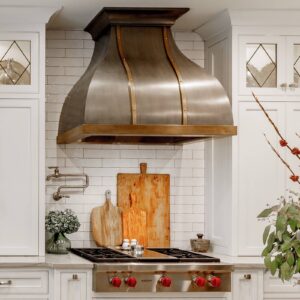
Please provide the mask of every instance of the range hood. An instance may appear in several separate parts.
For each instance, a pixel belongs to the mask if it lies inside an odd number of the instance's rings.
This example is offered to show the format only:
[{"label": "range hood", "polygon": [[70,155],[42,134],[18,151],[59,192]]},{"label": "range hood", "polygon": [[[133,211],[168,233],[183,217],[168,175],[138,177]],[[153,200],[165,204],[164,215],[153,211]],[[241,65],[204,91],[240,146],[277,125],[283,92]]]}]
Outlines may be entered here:
[{"label": "range hood", "polygon": [[237,130],[233,123],[230,101],[219,81],[205,73],[203,69],[184,56],[175,44],[170,28],[180,16],[187,12],[188,8],[104,8],[90,23],[84,30],[91,34],[95,43],[95,47],[91,62],[86,71],[69,93],[65,100],[60,118],[57,142],[61,144],[80,142],[99,143],[165,143],[170,144],[181,143],[209,137],[228,136],[236,134]]}]

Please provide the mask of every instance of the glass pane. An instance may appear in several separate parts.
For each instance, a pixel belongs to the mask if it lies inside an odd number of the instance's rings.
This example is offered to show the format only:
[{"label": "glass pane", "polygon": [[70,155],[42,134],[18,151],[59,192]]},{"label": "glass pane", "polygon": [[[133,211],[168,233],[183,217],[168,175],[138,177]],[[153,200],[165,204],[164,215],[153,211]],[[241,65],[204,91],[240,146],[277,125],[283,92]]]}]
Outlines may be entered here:
[{"label": "glass pane", "polygon": [[13,40],[11,41],[0,41],[0,85],[31,85],[31,42],[29,41]]},{"label": "glass pane", "polygon": [[294,82],[298,87],[300,83],[300,44],[294,44],[294,66],[293,64],[294,70]]},{"label": "glass pane", "polygon": [[246,83],[247,87],[257,87],[270,88],[277,87],[277,44],[253,43],[247,44],[246,51],[246,67],[247,71],[246,76]]}]

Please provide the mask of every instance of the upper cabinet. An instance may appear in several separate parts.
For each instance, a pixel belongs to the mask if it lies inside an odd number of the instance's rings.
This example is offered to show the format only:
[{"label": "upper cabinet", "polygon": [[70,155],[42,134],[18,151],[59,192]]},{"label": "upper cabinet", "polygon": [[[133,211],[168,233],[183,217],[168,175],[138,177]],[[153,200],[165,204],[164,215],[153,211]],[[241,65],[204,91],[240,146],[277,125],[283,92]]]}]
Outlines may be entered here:
[{"label": "upper cabinet", "polygon": [[36,6],[31,1],[23,0],[18,7],[16,0],[13,7],[0,4],[0,18],[1,22],[0,31],[0,168],[1,172],[0,177],[0,256],[44,256],[45,234],[44,226],[45,204],[45,133],[44,129],[45,119],[45,25],[49,18],[59,7],[55,0],[36,1]]},{"label": "upper cabinet", "polygon": [[238,39],[239,46],[238,50],[239,62],[239,95],[249,95],[253,92],[257,95],[281,95],[291,96],[300,94],[300,36],[268,35],[261,35],[247,36],[241,35]]},{"label": "upper cabinet", "polygon": [[36,33],[29,33],[1,32],[0,30],[0,93],[28,93],[37,94],[39,91],[39,81],[38,83],[39,75],[39,45],[38,41],[39,35]]}]

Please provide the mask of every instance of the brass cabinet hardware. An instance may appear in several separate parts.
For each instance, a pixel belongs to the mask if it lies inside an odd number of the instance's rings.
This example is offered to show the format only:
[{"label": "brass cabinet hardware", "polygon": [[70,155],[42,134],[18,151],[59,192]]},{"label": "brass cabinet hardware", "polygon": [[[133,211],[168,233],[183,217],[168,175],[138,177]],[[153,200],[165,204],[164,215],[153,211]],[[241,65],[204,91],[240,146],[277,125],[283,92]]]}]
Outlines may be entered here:
[{"label": "brass cabinet hardware", "polygon": [[74,280],[78,280],[79,279],[78,274],[73,274],[72,279]]},{"label": "brass cabinet hardware", "polygon": [[6,285],[12,285],[12,280],[7,280],[9,281],[0,281],[0,285],[3,285],[1,286]]},{"label": "brass cabinet hardware", "polygon": [[244,274],[243,278],[241,279],[247,280],[251,280],[252,278],[251,274]]}]

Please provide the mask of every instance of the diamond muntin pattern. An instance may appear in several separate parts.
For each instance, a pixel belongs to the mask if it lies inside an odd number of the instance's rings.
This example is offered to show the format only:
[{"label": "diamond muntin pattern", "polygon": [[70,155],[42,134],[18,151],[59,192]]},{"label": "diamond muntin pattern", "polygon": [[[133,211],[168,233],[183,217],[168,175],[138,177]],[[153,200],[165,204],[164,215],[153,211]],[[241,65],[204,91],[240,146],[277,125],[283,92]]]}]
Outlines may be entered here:
[{"label": "diamond muntin pattern", "polygon": [[31,66],[30,58],[24,52],[17,41],[13,40],[6,51],[2,56],[0,60],[0,84],[16,85],[19,84],[30,84],[30,75],[28,74],[28,70],[30,73],[30,64]]},{"label": "diamond muntin pattern", "polygon": [[[248,60],[246,64],[247,72],[247,87],[276,87],[277,66],[276,62],[276,45],[272,44],[264,44],[260,43],[254,45],[258,45],[257,46],[252,54]],[[274,50],[275,53],[272,54],[267,51]]]}]

